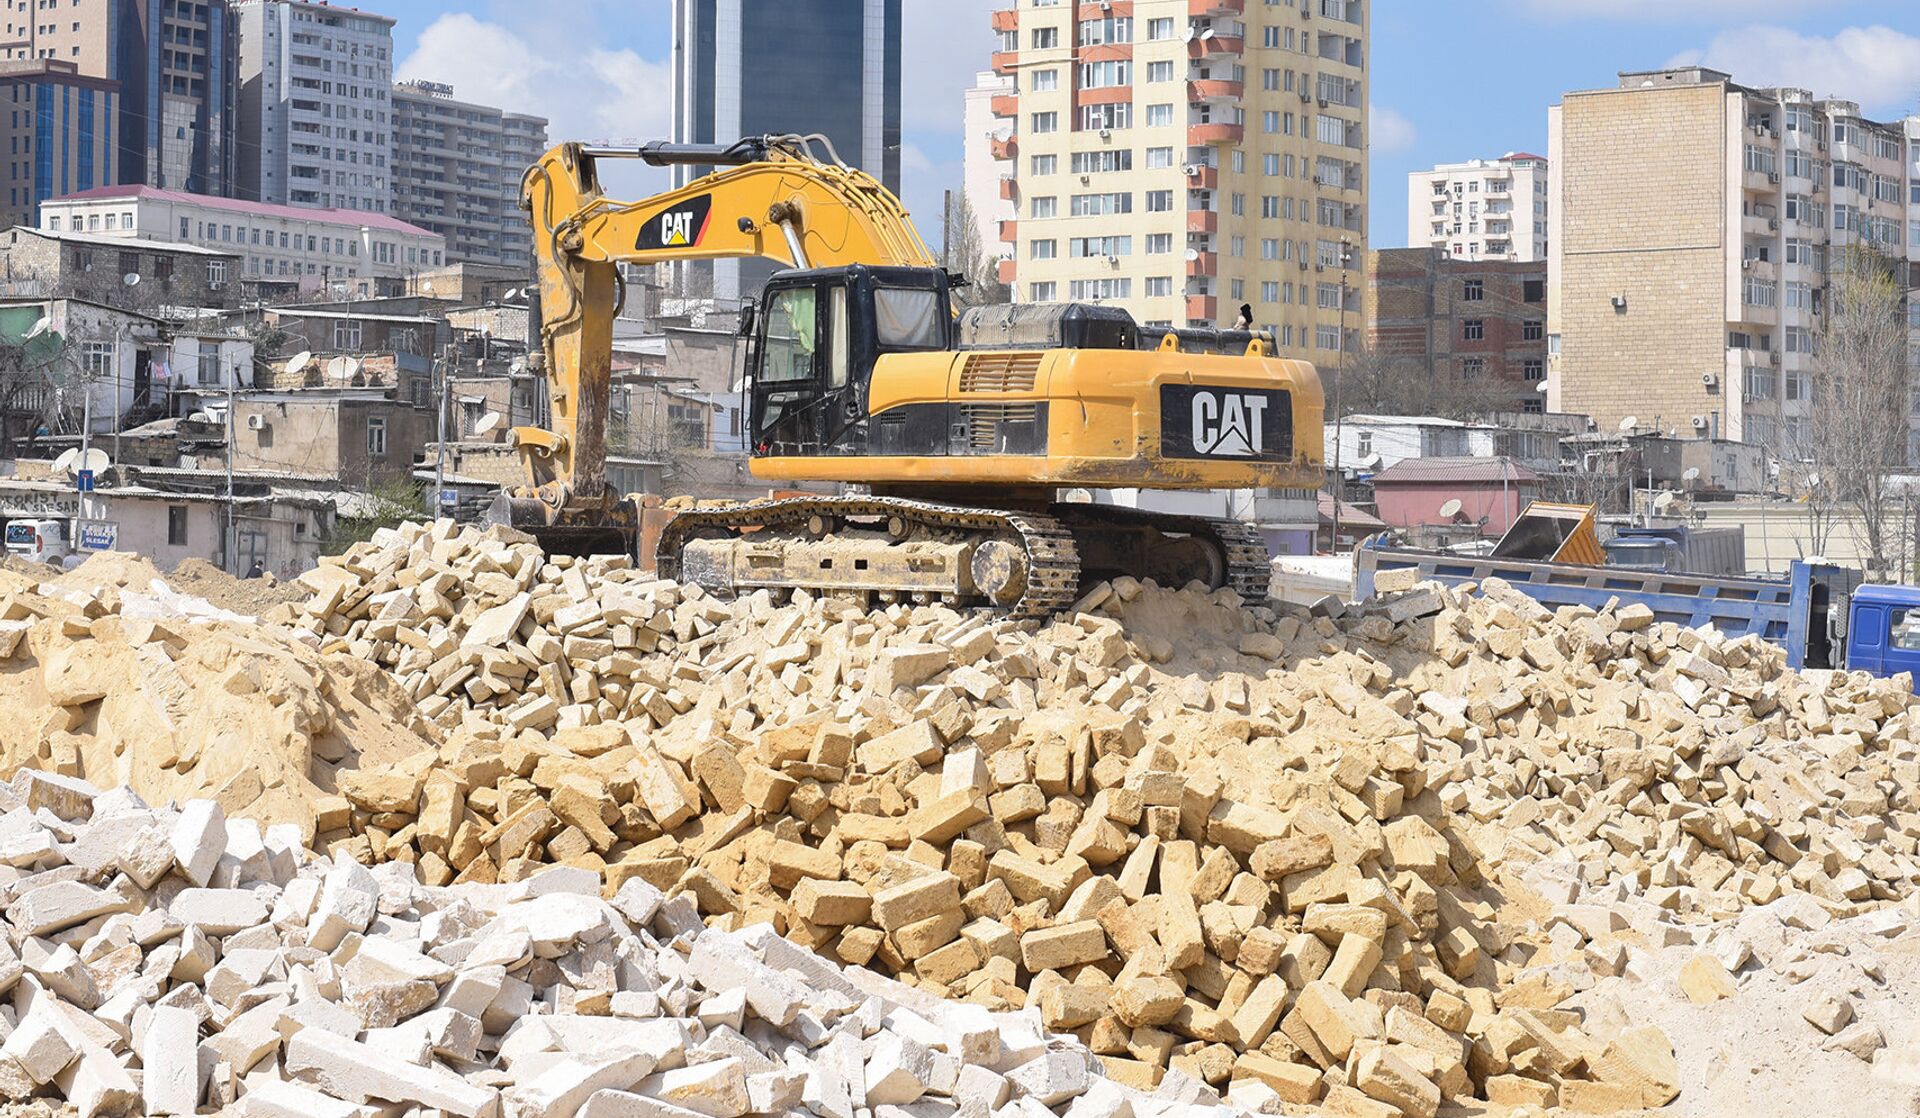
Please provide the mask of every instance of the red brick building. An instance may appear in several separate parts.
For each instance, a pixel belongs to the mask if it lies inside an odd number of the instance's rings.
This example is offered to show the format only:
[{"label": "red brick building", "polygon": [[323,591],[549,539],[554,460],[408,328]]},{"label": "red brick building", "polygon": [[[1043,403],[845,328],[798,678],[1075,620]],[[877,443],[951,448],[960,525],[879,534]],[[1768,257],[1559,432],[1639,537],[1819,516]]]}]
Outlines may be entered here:
[{"label": "red brick building", "polygon": [[1400,360],[1440,381],[1485,382],[1500,389],[1490,403],[1516,411],[1543,412],[1546,353],[1546,263],[1451,259],[1439,249],[1378,250],[1368,254],[1368,340],[1375,354]]}]

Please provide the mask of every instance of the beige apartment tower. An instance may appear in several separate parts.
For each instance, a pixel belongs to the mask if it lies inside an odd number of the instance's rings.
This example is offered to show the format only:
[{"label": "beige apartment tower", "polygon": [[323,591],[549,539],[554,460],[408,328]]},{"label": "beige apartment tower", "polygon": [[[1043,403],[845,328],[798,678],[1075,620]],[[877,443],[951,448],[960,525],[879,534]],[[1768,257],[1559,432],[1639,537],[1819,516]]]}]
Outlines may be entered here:
[{"label": "beige apartment tower", "polygon": [[1856,102],[1815,98],[1808,90],[1743,88],[1726,73],[1696,67],[1620,75],[1618,88],[1567,93],[1549,115],[1549,411],[1589,414],[1600,430],[1613,430],[1631,415],[1643,430],[1736,439],[1790,450],[1802,440],[1831,267],[1850,246],[1864,244],[1898,261],[1920,261],[1920,118],[1887,124],[1864,119]]},{"label": "beige apartment tower", "polygon": [[992,67],[1013,79],[1013,89],[992,99],[1001,126],[991,140],[1005,194],[1018,215],[998,230],[1010,266],[1003,269],[1021,301],[1096,301],[1123,307],[1144,325],[1232,325],[1244,303],[1288,355],[1328,362],[1357,336],[1367,233],[1364,187],[1368,37],[1362,0],[1119,0],[1076,4],[1060,0],[1020,0],[990,17],[1001,41]]}]

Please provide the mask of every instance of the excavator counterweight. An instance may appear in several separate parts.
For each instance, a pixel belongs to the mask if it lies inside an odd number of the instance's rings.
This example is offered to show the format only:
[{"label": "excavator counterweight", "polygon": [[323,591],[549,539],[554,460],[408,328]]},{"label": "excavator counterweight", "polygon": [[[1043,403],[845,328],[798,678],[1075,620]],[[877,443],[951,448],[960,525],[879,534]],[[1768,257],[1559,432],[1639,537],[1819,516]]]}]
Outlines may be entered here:
[{"label": "excavator counterweight", "polygon": [[[738,257],[766,257],[783,264],[743,317],[745,425],[752,477],[816,494],[680,512],[661,534],[659,569],[727,594],[765,588],[982,604],[1030,617],[1070,603],[1085,577],[1123,575],[1265,593],[1267,552],[1258,532],[1237,521],[1153,513],[1116,504],[1114,491],[1316,489],[1321,485],[1321,385],[1311,364],[1271,356],[1267,337],[1250,331],[1141,330],[1123,310],[1072,303],[978,308],[956,319],[950,285],[894,196],[868,175],[840,164],[825,140],[786,135],[725,145],[558,146],[527,172],[523,200],[532,217],[543,314],[541,334],[552,422],[514,430],[529,482],[501,497],[495,518],[532,529],[553,550],[630,549],[638,504],[609,490],[604,476],[613,324],[624,295],[618,265]],[[596,165],[608,157],[717,168],[684,186],[639,202],[612,202],[601,194]]]}]

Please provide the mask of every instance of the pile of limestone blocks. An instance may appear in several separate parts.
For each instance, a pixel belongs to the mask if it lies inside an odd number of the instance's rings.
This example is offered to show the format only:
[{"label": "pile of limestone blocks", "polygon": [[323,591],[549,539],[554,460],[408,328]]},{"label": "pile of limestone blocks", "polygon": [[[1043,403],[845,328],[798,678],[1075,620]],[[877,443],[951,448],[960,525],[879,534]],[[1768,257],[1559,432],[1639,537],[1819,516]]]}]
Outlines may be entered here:
[{"label": "pile of limestone blocks", "polygon": [[[0,1102],[65,1101],[80,1117],[224,1112],[261,1118],[363,1118],[376,1114],[502,1118],[715,1118],[811,1114],[817,1118],[1149,1118],[1240,1114],[1199,1082],[1175,1078],[1151,1096],[1108,1078],[1082,1044],[1045,1033],[1034,1013],[1000,1015],[927,995],[863,970],[839,967],[758,927],[734,933],[705,926],[688,898],[669,899],[637,879],[603,900],[598,876],[559,866],[514,885],[420,886],[402,863],[369,870],[349,858],[317,859],[281,829],[229,818],[210,800],[154,809],[126,788],[103,791],[77,779],[25,769],[0,790],[0,856],[7,919],[0,960]],[[1248,1085],[1239,1106],[1270,1101]]]}]

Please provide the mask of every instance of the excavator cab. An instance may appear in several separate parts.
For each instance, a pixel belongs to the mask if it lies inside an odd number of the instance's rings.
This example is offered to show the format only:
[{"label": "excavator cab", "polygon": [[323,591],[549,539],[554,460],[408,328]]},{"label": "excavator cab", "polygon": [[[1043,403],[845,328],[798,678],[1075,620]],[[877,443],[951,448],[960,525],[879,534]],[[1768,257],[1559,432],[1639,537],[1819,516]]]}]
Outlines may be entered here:
[{"label": "excavator cab", "polygon": [[869,391],[876,362],[884,354],[951,350],[953,329],[948,275],[936,268],[851,265],[777,272],[767,283],[749,332],[745,385],[752,453],[757,457],[863,454],[867,448]]}]

